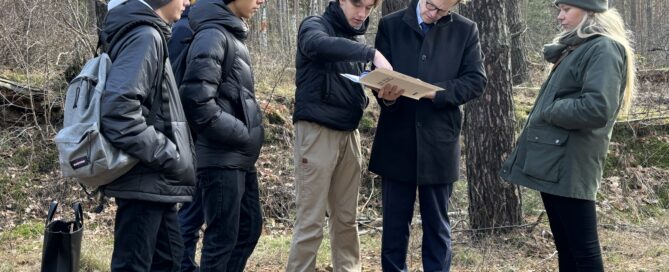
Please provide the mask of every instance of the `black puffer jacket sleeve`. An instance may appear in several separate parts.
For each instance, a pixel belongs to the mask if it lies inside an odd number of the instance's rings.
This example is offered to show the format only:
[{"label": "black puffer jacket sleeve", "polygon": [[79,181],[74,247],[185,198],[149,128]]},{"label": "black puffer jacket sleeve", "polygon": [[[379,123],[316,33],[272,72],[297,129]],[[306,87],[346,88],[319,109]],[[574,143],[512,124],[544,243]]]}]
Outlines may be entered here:
[{"label": "black puffer jacket sleeve", "polygon": [[233,115],[225,111],[217,101],[219,97],[218,89],[223,80],[228,75],[222,75],[222,68],[226,55],[225,48],[226,36],[216,29],[207,29],[198,33],[192,42],[187,66],[180,89],[181,98],[190,123],[195,126],[198,135],[202,135],[210,140],[229,145],[243,145],[249,143],[249,135],[248,130],[243,121],[238,119]]},{"label": "black puffer jacket sleeve", "polygon": [[372,61],[375,53],[375,49],[368,45],[345,38],[341,37],[334,37],[329,35],[327,28],[321,21],[324,20],[313,17],[304,22],[301,27],[298,35],[299,49],[304,55],[313,60],[317,60],[323,62],[367,62]]},{"label": "black puffer jacket sleeve", "polygon": [[153,97],[152,86],[157,79],[159,66],[158,54],[162,41],[159,33],[150,27],[139,27],[131,32],[112,49],[112,55],[116,56],[109,72],[105,89],[101,98],[101,126],[103,135],[116,147],[139,159],[142,163],[152,168],[166,171],[170,173],[176,169],[182,169],[179,165],[179,156],[175,144],[153,126],[148,125],[142,110],[148,113],[149,109],[142,105],[144,101]]}]

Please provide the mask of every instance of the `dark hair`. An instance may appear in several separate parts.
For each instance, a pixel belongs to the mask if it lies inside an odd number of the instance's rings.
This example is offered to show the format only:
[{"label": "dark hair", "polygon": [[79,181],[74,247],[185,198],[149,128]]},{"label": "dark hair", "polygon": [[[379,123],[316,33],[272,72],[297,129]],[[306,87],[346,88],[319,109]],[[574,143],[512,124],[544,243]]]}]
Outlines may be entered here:
[{"label": "dark hair", "polygon": [[[383,0],[374,0],[374,2],[373,6],[376,7],[380,6]],[[345,1],[349,1],[355,4],[361,4],[363,0],[347,0]]]}]

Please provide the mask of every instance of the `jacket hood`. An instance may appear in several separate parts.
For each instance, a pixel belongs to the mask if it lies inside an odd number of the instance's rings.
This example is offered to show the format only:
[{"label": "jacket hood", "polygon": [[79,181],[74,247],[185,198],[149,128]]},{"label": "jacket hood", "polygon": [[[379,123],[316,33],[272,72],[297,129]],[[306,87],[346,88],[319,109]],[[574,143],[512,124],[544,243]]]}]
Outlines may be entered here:
[{"label": "jacket hood", "polygon": [[[124,26],[139,22],[147,22],[155,25],[164,36],[166,40],[169,40],[171,36],[171,27],[164,21],[149,7],[139,1],[128,1],[110,10],[106,17],[100,39],[105,44],[109,44]],[[112,44],[108,46],[111,48]]]},{"label": "jacket hood", "polygon": [[248,28],[246,24],[243,20],[232,13],[232,12],[222,0],[201,0],[191,7],[189,17],[190,25],[194,32],[196,32],[201,29],[215,27],[224,27],[237,38],[242,41],[246,39],[248,32]]},{"label": "jacket hood", "polygon": [[335,32],[341,32],[349,36],[353,36],[364,35],[368,27],[369,23],[369,16],[364,22],[360,29],[356,29],[351,26],[348,22],[344,13],[338,1],[331,1],[325,11],[323,17],[327,19],[337,31]]}]

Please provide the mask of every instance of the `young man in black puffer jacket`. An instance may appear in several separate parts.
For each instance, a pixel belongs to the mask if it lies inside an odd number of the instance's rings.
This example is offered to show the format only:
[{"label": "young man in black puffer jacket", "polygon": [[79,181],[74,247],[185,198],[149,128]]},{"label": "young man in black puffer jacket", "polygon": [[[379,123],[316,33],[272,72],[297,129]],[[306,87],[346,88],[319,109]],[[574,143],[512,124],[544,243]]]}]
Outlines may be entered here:
[{"label": "young man in black puffer jacket", "polygon": [[[100,37],[113,63],[101,99],[101,132],[114,146],[139,159],[139,163],[127,173],[101,189],[102,194],[115,198],[118,207],[115,220],[114,245],[111,266],[111,271],[178,271],[183,248],[177,218],[176,203],[190,201],[195,187],[194,155],[191,148],[192,142],[174,78],[167,57],[165,40],[170,36],[170,24],[179,19],[182,11],[188,4],[188,0],[130,0],[112,2]],[[138,25],[129,29],[128,25]]]},{"label": "young man in black puffer jacket", "polygon": [[[262,222],[257,175],[255,164],[264,140],[261,111],[254,94],[253,76],[249,52],[244,43],[249,30],[243,19],[250,19],[265,0],[200,0],[190,9],[190,25],[195,34],[189,49],[186,67],[180,90],[188,119],[197,135],[196,148],[198,159],[198,176],[197,193],[201,197],[204,220],[207,225],[204,234],[200,271],[242,271],[261,234]],[[225,71],[226,58],[234,58],[229,71]]]}]

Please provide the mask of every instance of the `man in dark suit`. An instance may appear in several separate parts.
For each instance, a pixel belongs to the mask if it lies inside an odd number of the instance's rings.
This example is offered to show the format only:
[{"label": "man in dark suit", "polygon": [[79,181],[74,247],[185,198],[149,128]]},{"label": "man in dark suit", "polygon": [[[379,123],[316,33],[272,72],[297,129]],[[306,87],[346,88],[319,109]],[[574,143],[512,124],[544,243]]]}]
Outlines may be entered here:
[{"label": "man in dark suit", "polygon": [[382,177],[383,230],[382,245],[382,267],[384,271],[407,271],[406,256],[414,204],[418,190],[423,232],[422,255],[424,271],[449,271],[451,255],[450,225],[448,215],[448,202],[453,189],[453,184],[459,177],[461,114],[459,106],[481,95],[487,82],[483,64],[484,60],[479,41],[478,29],[475,23],[460,15],[450,11],[452,7],[467,0],[413,0],[407,8],[385,16],[380,21],[375,46],[387,58],[395,70],[438,86],[444,90],[428,94],[418,101],[402,96],[395,86],[388,86],[378,91],[377,96],[381,111],[371,155],[369,169]]}]

